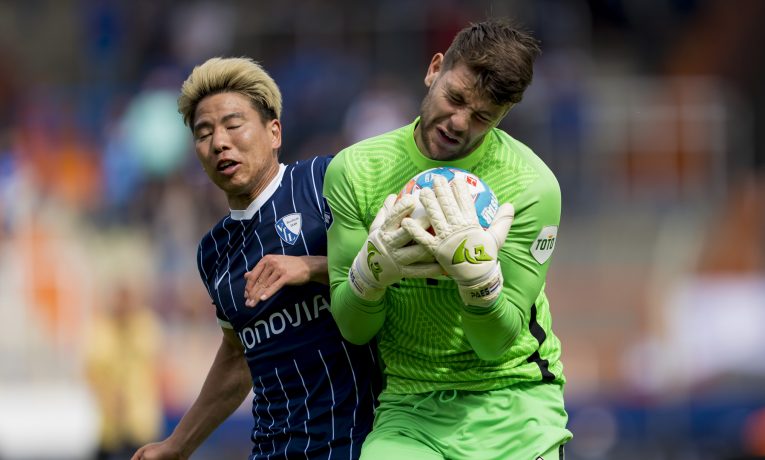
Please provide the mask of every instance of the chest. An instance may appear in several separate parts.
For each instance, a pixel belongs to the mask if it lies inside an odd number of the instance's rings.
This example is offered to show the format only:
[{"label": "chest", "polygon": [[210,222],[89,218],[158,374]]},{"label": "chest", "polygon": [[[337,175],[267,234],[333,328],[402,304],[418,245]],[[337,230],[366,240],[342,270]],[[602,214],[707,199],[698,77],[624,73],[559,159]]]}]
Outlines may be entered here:
[{"label": "chest", "polygon": [[293,256],[318,255],[326,255],[326,231],[324,219],[321,213],[312,209],[297,211],[290,206],[282,209],[272,204],[268,204],[250,219],[238,220],[227,218],[220,222],[200,245],[200,271],[211,297],[218,308],[229,318],[242,313],[252,314],[255,309],[245,308],[244,303],[245,273],[253,269],[264,256],[269,254]]}]

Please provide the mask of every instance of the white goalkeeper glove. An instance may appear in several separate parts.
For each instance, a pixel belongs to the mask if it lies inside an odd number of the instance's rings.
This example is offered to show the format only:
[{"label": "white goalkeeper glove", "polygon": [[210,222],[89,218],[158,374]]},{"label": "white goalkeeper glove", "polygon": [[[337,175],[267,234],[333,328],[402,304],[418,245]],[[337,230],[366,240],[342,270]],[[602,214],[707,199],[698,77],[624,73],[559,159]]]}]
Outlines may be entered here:
[{"label": "white goalkeeper glove", "polygon": [[450,186],[446,179],[441,176],[435,175],[432,190],[425,188],[420,191],[420,199],[430,219],[435,235],[423,229],[421,225],[411,218],[403,219],[402,225],[416,241],[430,250],[445,272],[457,283],[459,292],[464,304],[469,305],[487,307],[493,304],[500,294],[503,283],[503,277],[499,266],[498,253],[506,238],[514,217],[514,207],[510,204],[503,204],[498,210],[489,228],[485,230],[479,224],[472,197],[463,181],[453,181]]},{"label": "white goalkeeper glove", "polygon": [[348,277],[350,286],[358,297],[367,300],[377,300],[383,297],[386,287],[405,277],[412,278],[434,278],[441,274],[441,267],[433,260],[433,256],[427,248],[413,242],[410,234],[401,227],[401,221],[412,212],[415,206],[415,199],[410,195],[403,195],[396,203],[396,195],[391,194],[386,199],[370,227],[369,235],[350,268]]}]

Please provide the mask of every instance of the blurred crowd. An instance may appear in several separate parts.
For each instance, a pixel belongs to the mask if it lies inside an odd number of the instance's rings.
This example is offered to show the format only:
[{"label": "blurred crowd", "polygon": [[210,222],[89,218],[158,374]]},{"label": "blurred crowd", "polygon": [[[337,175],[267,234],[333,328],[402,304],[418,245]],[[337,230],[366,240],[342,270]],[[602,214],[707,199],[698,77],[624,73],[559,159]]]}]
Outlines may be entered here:
[{"label": "blurred crowd", "polygon": [[[159,436],[197,392],[219,337],[213,309],[198,277],[195,259],[198,238],[229,209],[196,163],[189,134],[175,108],[179,86],[192,67],[212,56],[250,56],[262,63],[280,85],[284,98],[282,162],[335,153],[350,143],[409,123],[417,111],[427,63],[465,23],[492,15],[514,17],[534,32],[544,47],[531,88],[502,124],[507,131],[533,148],[552,168],[561,183],[564,203],[561,237],[548,288],[563,346],[573,431],[571,458],[714,458],[765,455],[765,342],[757,326],[765,323],[765,85],[764,27],[765,3],[754,0],[609,0],[478,0],[373,0],[225,1],[15,0],[0,2],[0,459],[24,451],[23,423],[7,409],[22,388],[85,387],[97,417],[81,421],[102,437],[81,440],[114,452]],[[140,415],[142,434],[129,427],[96,428],[137,395],[154,404]],[[123,376],[128,349],[145,381],[132,386]],[[55,408],[26,405],[27,417],[56,417]]]}]

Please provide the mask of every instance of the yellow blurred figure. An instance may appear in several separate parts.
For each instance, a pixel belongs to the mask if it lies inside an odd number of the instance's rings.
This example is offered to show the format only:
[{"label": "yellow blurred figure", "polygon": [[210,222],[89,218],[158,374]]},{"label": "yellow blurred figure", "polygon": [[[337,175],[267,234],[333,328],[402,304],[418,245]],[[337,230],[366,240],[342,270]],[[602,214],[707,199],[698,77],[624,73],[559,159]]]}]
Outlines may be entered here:
[{"label": "yellow blurred figure", "polygon": [[127,458],[139,446],[154,439],[161,435],[162,409],[159,379],[159,355],[161,334],[159,320],[153,311],[138,300],[136,292],[126,286],[118,286],[111,307],[95,315],[89,337],[87,353],[87,376],[100,407],[101,423],[101,438],[99,451],[95,458],[102,459]]}]

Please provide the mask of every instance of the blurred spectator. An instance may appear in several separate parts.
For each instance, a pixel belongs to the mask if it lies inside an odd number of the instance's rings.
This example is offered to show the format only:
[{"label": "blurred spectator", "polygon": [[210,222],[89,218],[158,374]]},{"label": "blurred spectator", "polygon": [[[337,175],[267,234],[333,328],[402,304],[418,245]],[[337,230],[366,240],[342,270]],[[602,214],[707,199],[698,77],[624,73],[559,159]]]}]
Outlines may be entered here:
[{"label": "blurred spectator", "polygon": [[407,124],[417,112],[417,102],[406,86],[393,75],[382,74],[378,77],[352,101],[345,115],[343,130],[345,141],[349,144],[355,143],[363,139],[381,134]]},{"label": "blurred spectator", "polygon": [[160,397],[158,354],[160,347],[160,325],[153,311],[142,303],[137,290],[127,283],[116,286],[110,306],[94,316],[87,344],[86,366],[88,379],[100,406],[101,418],[101,434],[100,447],[94,458],[101,460],[114,460],[129,458],[137,447],[161,435],[162,419],[162,408]]},{"label": "blurred spectator", "polygon": [[[317,155],[330,154],[337,146],[335,133],[342,124],[345,111],[353,97],[359,92],[364,76],[363,63],[358,56],[350,54],[345,55],[336,48],[323,48],[310,42],[302,49],[296,49],[294,55],[287,55],[274,67],[273,74],[275,80],[279,82],[284,94],[284,111],[287,115],[283,119],[283,127],[286,134],[280,153],[280,161],[289,162]],[[318,37],[315,42],[320,43]]]}]

